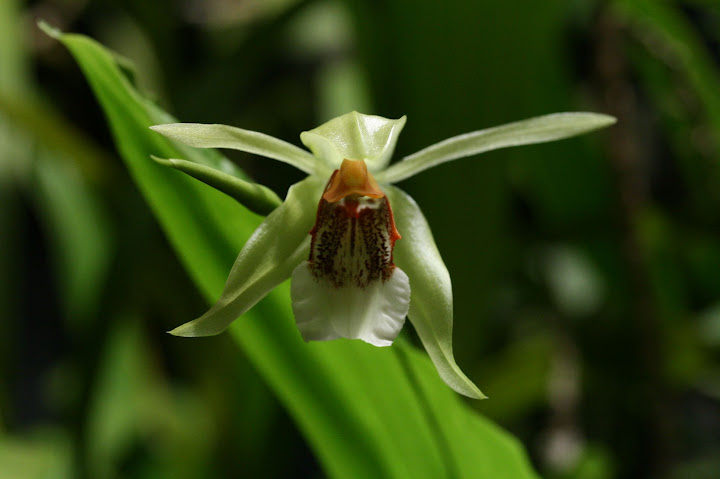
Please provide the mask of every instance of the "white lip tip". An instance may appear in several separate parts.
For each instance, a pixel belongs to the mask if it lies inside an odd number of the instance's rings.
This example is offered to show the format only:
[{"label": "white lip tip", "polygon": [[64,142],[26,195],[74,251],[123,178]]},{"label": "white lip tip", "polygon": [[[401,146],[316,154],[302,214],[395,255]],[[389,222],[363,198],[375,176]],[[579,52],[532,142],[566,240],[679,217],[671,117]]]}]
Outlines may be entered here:
[{"label": "white lip tip", "polygon": [[333,285],[329,280],[317,279],[313,276],[307,260],[295,268],[292,277],[291,290],[292,304],[297,327],[305,341],[324,341],[342,338],[361,340],[376,347],[390,347],[404,325],[410,301],[410,289],[408,277],[401,269],[395,268],[391,277],[385,281],[376,281],[364,288]]}]

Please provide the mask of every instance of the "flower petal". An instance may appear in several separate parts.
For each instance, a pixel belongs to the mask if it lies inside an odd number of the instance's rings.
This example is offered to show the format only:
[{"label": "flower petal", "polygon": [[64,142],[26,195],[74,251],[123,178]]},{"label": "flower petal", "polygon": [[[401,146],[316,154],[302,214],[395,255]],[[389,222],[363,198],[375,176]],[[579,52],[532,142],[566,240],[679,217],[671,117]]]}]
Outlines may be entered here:
[{"label": "flower petal", "polygon": [[262,133],[219,124],[172,123],[152,126],[151,129],[169,138],[190,146],[202,148],[225,148],[243,151],[263,156],[287,163],[307,173],[315,173],[318,161],[310,153],[287,142]]},{"label": "flower petal", "polygon": [[356,112],[351,112],[335,118],[312,130],[301,133],[301,141],[320,159],[332,170],[338,169],[343,159],[365,160],[370,171],[379,171],[386,167],[392,157],[398,137],[406,122],[405,116],[395,120],[387,119],[379,116],[367,115]]},{"label": "flower petal", "polygon": [[452,340],[453,305],[450,277],[437,248],[428,225],[418,206],[411,197],[396,187],[388,186],[385,191],[393,208],[397,227],[404,239],[396,244],[394,258],[397,265],[405,270],[410,279],[412,294],[408,316],[437,370],[441,378],[453,389],[459,393],[478,400],[486,397],[465,375],[456,364],[453,354]]},{"label": "flower petal", "polygon": [[394,183],[408,178],[424,170],[448,161],[506,147],[547,142],[571,137],[614,124],[617,120],[609,115],[580,112],[568,112],[547,115],[456,136],[430,146],[395,163],[386,170],[376,175],[377,181],[381,183]]},{"label": "flower petal", "polygon": [[360,339],[375,346],[390,346],[403,327],[408,310],[410,299],[410,285],[407,275],[395,266],[392,276],[387,281],[376,281],[361,289],[353,285],[338,287],[325,278],[316,278],[312,273],[309,264],[306,260],[296,267],[292,275],[291,292],[294,315],[299,329],[305,341],[322,341],[340,338]]},{"label": "flower petal", "polygon": [[205,165],[195,162],[177,159],[163,159],[150,155],[157,163],[177,169],[202,182],[222,192],[235,199],[249,210],[265,217],[282,203],[278,196],[270,189],[260,184],[251,182]]},{"label": "flower petal", "polygon": [[309,255],[309,239],[308,232],[313,224],[316,204],[324,186],[323,181],[315,177],[309,177],[290,188],[285,202],[271,213],[252,235],[243,248],[231,270],[222,295],[215,305],[202,316],[169,332],[178,336],[206,336],[218,334],[226,329],[234,320],[247,311],[276,286],[289,277],[294,268]]}]

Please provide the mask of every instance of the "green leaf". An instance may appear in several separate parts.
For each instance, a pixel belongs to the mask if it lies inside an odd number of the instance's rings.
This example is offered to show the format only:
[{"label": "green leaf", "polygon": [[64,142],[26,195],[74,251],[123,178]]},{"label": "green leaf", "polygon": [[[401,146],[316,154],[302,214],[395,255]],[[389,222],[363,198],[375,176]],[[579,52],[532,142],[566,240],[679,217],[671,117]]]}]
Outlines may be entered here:
[{"label": "green leaf", "polygon": [[617,120],[609,115],[581,112],[566,112],[546,115],[473,132],[453,137],[430,146],[405,158],[400,162],[394,164],[376,177],[379,183],[394,183],[408,178],[424,170],[449,161],[501,148],[547,142],[571,137],[614,124]]},{"label": "green leaf", "polygon": [[[406,354],[399,348],[376,348],[358,341],[343,340],[304,344],[292,321],[288,287],[282,284],[230,328],[233,337],[288,410],[303,432],[330,477],[402,478],[483,477],[520,479],[534,476],[521,449],[512,438],[469,409],[437,378],[428,359],[417,352]],[[174,158],[178,152],[164,140],[146,129],[152,122],[149,108],[122,76],[111,54],[90,39],[75,35],[63,35],[59,37],[75,56],[107,114],[113,133],[129,169],[193,278],[211,301],[218,297],[233,259],[258,222],[256,218],[225,195],[157,164],[148,158],[149,153]]]},{"label": "green leaf", "polygon": [[21,22],[23,6],[19,0],[4,0],[0,5],[0,90],[16,95],[27,96],[30,76],[29,45],[23,41],[23,27]]},{"label": "green leaf", "polygon": [[73,454],[70,436],[67,432],[58,429],[37,430],[33,433],[20,436],[0,435],[0,469],[5,477],[10,477],[14,479],[69,479],[73,477]]}]

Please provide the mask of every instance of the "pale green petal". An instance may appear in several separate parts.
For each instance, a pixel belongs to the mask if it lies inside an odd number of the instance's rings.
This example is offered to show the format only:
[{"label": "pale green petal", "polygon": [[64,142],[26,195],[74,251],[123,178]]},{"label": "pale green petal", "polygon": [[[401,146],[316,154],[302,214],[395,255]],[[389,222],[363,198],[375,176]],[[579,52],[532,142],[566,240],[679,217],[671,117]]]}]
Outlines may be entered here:
[{"label": "pale green petal", "polygon": [[211,167],[190,161],[175,159],[162,159],[151,155],[154,160],[163,165],[177,169],[230,196],[250,210],[265,217],[282,203],[279,197],[271,190],[263,185],[247,181]]},{"label": "pale green petal", "polygon": [[377,181],[381,183],[394,183],[408,178],[424,170],[445,162],[501,148],[553,141],[578,135],[612,125],[617,121],[614,117],[602,114],[579,112],[569,112],[546,115],[457,136],[430,146],[395,163],[386,170],[376,175]]},{"label": "pale green petal", "polygon": [[408,277],[400,268],[395,267],[391,277],[384,281],[376,281],[363,288],[352,285],[339,287],[322,278],[315,278],[306,261],[295,267],[292,277],[291,289],[292,305],[297,326],[305,341],[325,341],[339,338],[360,339],[372,345],[382,347],[391,345],[403,327],[408,310],[411,292]]},{"label": "pale green petal", "polygon": [[396,244],[394,254],[395,263],[406,272],[410,279],[411,299],[408,316],[438,372],[447,385],[459,393],[472,398],[483,399],[484,395],[460,369],[454,360],[452,344],[453,304],[450,277],[436,246],[430,229],[418,206],[411,197],[396,187],[388,186],[385,191],[393,208],[397,229],[403,237]]},{"label": "pale green petal", "polygon": [[296,266],[309,256],[309,231],[313,225],[318,201],[325,183],[316,177],[309,177],[290,188],[285,202],[271,213],[252,235],[243,248],[231,270],[222,295],[215,305],[201,317],[172,330],[171,334],[179,336],[207,336],[221,333],[237,318],[247,311],[275,287],[289,277]]},{"label": "pale green petal", "polygon": [[171,139],[190,146],[201,148],[225,148],[239,150],[266,157],[290,164],[303,171],[311,174],[316,172],[317,163],[315,158],[308,152],[284,141],[262,133],[219,124],[174,123],[151,126],[151,129]]},{"label": "pale green petal", "polygon": [[367,115],[356,112],[351,112],[335,118],[312,130],[301,133],[301,141],[320,159],[332,170],[339,168],[343,159],[360,160],[365,160],[371,172],[379,171],[386,167],[392,157],[398,137],[406,122],[405,116],[395,120],[387,119],[379,116]]}]

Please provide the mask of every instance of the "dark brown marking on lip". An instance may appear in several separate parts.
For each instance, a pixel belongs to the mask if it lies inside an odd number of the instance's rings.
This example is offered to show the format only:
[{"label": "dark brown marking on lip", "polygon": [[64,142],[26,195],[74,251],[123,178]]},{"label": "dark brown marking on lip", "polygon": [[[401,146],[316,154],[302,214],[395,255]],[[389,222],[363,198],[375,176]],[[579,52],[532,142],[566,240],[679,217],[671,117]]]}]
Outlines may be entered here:
[{"label": "dark brown marking on lip", "polygon": [[331,203],[321,197],[318,207],[316,222],[310,233],[312,237],[309,266],[314,277],[318,280],[326,280],[336,287],[352,287],[364,288],[376,281],[387,281],[392,275],[395,268],[393,261],[393,250],[395,241],[401,237],[395,227],[392,211],[387,197],[375,198],[357,195],[351,195],[336,202]]}]

